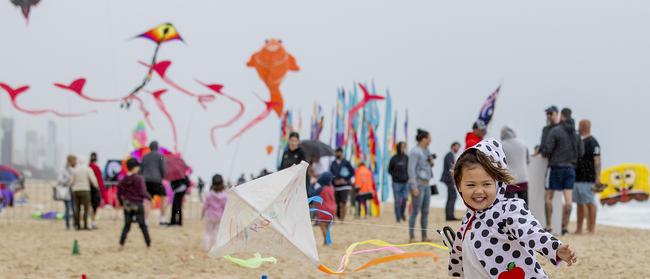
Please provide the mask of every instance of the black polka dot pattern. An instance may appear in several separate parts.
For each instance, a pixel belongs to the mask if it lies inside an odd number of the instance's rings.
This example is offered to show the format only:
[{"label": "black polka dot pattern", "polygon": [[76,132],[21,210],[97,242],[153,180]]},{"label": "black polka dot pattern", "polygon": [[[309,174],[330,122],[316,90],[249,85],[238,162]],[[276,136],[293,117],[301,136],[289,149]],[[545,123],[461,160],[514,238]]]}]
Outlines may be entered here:
[{"label": "black polka dot pattern", "polygon": [[[471,251],[463,251],[473,253],[490,276],[495,278],[507,270],[507,265],[512,262],[518,267],[524,270],[525,278],[547,278],[535,256],[535,252],[547,257],[551,264],[556,265],[555,256],[561,242],[545,231],[529,210],[528,205],[520,199],[507,199],[503,196],[507,184],[497,180],[497,197],[494,203],[487,208],[479,211],[469,210],[457,234],[452,246],[456,248],[450,251],[449,276],[464,277],[462,254],[463,256],[462,245],[463,237],[466,237],[472,247]],[[481,142],[473,147],[486,155],[495,167],[507,168],[507,162],[500,141],[489,139]]]}]

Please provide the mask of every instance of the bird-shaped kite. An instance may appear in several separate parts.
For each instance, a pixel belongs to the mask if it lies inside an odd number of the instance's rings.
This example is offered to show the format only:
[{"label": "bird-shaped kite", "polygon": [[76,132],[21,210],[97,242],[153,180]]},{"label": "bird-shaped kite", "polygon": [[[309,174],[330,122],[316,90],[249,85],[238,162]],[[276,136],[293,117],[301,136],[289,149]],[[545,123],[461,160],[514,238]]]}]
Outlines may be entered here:
[{"label": "bird-shaped kite", "polygon": [[193,93],[186,89],[182,87],[176,83],[166,75],[167,70],[171,64],[171,61],[166,60],[158,63],[152,66],[144,62],[139,61],[139,63],[147,67],[152,68],[155,73],[168,85],[186,95],[196,98],[201,106],[205,109],[207,109],[206,103],[214,101],[216,98],[214,95],[210,94],[201,95]]},{"label": "bird-shaped kite", "polygon": [[280,85],[284,77],[288,71],[299,71],[300,69],[296,62],[295,58],[285,50],[281,40],[271,39],[266,41],[264,47],[259,51],[253,54],[247,64],[248,67],[252,67],[256,69],[258,74],[267,87],[270,93],[270,102],[275,104],[273,109],[279,117],[284,109],[284,101],[280,89]]},{"label": "bird-shaped kite", "polygon": [[[184,41],[183,40],[180,35],[177,31],[175,27],[170,23],[163,23],[146,32],[141,34],[135,37],[141,38],[145,38],[150,40],[157,44],[151,61],[149,69],[142,82],[142,83],[132,90],[129,94],[129,96],[134,96],[147,85],[150,81],[154,70],[153,66],[157,64],[157,56],[161,45],[165,42],[176,40]],[[130,105],[130,99],[125,97],[125,102],[121,106],[128,109]]]},{"label": "bird-shaped kite", "polygon": [[129,95],[125,97],[114,99],[108,99],[94,98],[87,95],[83,91],[86,83],[86,79],[82,77],[77,79],[73,81],[68,85],[60,83],[54,83],[54,87],[55,86],[61,89],[73,92],[81,98],[88,101],[101,103],[106,102],[127,102],[136,101],[139,105],[139,109],[143,115],[148,125],[153,129],[153,126],[149,118],[150,112],[146,108],[142,100],[136,95]]},{"label": "bird-shaped kite", "polygon": [[15,6],[20,7],[20,8],[25,19],[26,23],[29,23],[29,17],[30,11],[32,6],[35,6],[40,3],[41,0],[10,0]]},{"label": "bird-shaped kite", "polygon": [[245,111],[244,103],[234,97],[227,94],[222,91],[223,85],[219,84],[207,84],[197,80],[197,82],[205,86],[216,94],[225,97],[234,102],[239,106],[239,110],[236,115],[235,115],[230,119],[224,123],[213,126],[210,131],[211,141],[214,148],[216,149],[216,142],[215,131],[221,128],[225,128],[231,125],[237,121],[242,116]]},{"label": "bird-shaped kite", "polygon": [[228,143],[230,143],[239,137],[246,132],[246,131],[254,126],[266,118],[277,105],[277,104],[271,101],[264,101],[256,95],[265,105],[265,110],[260,114],[248,123],[238,132],[228,140]]},{"label": "bird-shaped kite", "polygon": [[157,106],[164,115],[165,115],[169,122],[171,126],[174,145],[174,153],[178,153],[177,142],[177,137],[176,126],[172,116],[167,109],[166,106],[162,100],[161,96],[167,92],[167,90],[165,89],[160,89],[153,92],[149,92],[153,96]]},{"label": "bird-shaped kite", "polygon": [[95,110],[83,113],[63,113],[50,109],[43,109],[39,110],[27,109],[20,106],[17,102],[17,98],[23,93],[29,90],[30,86],[22,86],[15,89],[4,83],[0,83],[0,88],[7,92],[10,98],[13,107],[17,110],[27,114],[36,115],[50,113],[60,117],[76,117],[83,116],[87,115],[91,113],[96,113]]}]

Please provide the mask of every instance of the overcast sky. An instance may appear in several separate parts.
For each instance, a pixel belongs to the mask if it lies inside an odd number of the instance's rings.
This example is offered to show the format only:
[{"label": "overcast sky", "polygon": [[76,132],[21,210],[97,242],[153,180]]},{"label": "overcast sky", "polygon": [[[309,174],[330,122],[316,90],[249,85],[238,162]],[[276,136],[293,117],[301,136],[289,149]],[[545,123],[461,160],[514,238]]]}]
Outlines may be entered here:
[{"label": "overcast sky", "polygon": [[[234,157],[233,174],[258,172],[263,167],[274,168],[276,158],[265,154],[265,145],[277,145],[279,120],[274,115],[243,136],[239,143],[226,145],[226,140],[247,121],[264,109],[252,92],[267,96],[268,92],[254,70],[245,66],[246,60],[270,37],[281,38],[287,50],[295,56],[302,71],[287,74],[282,86],[287,108],[302,108],[304,136],[308,136],[308,120],[314,100],[324,105],[329,119],[338,86],[350,87],[353,81],[375,81],[380,90],[390,89],[402,121],[405,107],[410,111],[410,129],[419,127],[433,131],[432,151],[443,156],[452,140],[462,141],[487,95],[502,81],[503,85],[490,131],[495,137],[504,124],[510,125],[530,148],[537,144],[545,121],[544,108],[552,104],[571,107],[577,119],[588,118],[593,121],[593,132],[602,147],[605,166],[628,162],[648,163],[648,151],[638,149],[644,140],[650,138],[648,124],[650,41],[647,32],[650,21],[650,4],[646,1],[546,1],[535,3],[523,1],[277,1],[44,0],[33,10],[27,26],[19,10],[5,0],[0,5],[0,81],[15,86],[28,84],[32,88],[19,99],[22,106],[33,108],[53,108],[65,111],[99,110],[99,114],[76,119],[62,119],[49,116],[31,116],[14,111],[5,93],[0,98],[0,115],[17,119],[20,129],[16,139],[17,148],[22,148],[25,127],[41,130],[44,135],[47,119],[55,119],[59,125],[59,140],[69,152],[85,157],[91,151],[98,151],[102,159],[124,157],[130,149],[130,132],[141,117],[137,110],[120,110],[118,105],[90,103],[52,86],[54,82],[67,83],[78,77],[87,77],[86,91],[88,95],[106,98],[124,96],[142,80],[145,70],[137,61],[150,59],[155,45],[147,40],[130,38],[160,23],[172,21],[187,43],[171,42],[163,45],[158,58],[174,61],[168,75],[175,81],[196,91],[203,90],[193,79],[224,83],[226,91],[246,101],[247,113],[233,128],[219,131],[219,151],[211,148],[208,128],[236,113],[236,107],[220,98],[205,112],[193,100],[175,91],[164,97],[177,122],[180,148],[197,173],[205,177],[216,172],[228,175]],[[145,97],[155,128],[149,135],[166,146],[172,146],[169,124],[150,98]],[[166,88],[156,79],[150,84],[149,89]],[[329,123],[322,138],[329,140]]]}]

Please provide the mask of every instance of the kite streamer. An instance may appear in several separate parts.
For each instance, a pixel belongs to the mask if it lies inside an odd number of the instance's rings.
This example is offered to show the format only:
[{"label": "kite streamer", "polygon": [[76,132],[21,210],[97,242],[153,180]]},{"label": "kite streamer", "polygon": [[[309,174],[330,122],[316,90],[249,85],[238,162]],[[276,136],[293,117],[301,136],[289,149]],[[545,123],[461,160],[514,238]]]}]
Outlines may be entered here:
[{"label": "kite streamer", "polygon": [[[387,250],[397,254],[374,259],[351,271],[352,272],[356,272],[384,263],[411,258],[426,257],[430,257],[433,261],[437,261],[439,258],[435,253],[429,252],[404,252],[398,249],[398,247],[419,246],[430,246],[444,250],[448,250],[447,247],[435,243],[427,242],[421,242],[406,244],[392,244],[382,240],[372,239],[351,244],[346,250],[346,254],[342,257],[340,266],[337,270],[333,270],[322,264],[319,266],[319,270],[327,274],[341,276],[351,272],[344,271],[349,264],[349,259],[351,255],[366,253],[377,252]],[[357,246],[367,244],[383,247],[385,248],[357,251],[356,254],[354,250]]]},{"label": "kite streamer", "polygon": [[216,148],[216,143],[215,132],[217,129],[229,127],[231,125],[241,118],[245,111],[245,107],[243,102],[232,96],[223,92],[223,85],[219,84],[207,84],[203,82],[197,80],[197,82],[203,85],[214,92],[214,93],[225,97],[235,103],[239,106],[239,110],[236,115],[235,115],[230,119],[224,123],[213,126],[210,131],[211,139],[214,148]]},{"label": "kite streamer", "polygon": [[0,88],[6,91],[10,98],[13,107],[17,110],[21,112],[33,115],[39,115],[49,113],[53,114],[60,117],[78,117],[87,115],[92,113],[96,113],[98,111],[94,110],[88,112],[80,113],[63,113],[50,109],[42,109],[38,110],[28,109],[22,107],[17,103],[17,99],[20,95],[29,90],[30,86],[22,86],[15,89],[4,83],[0,83]]},{"label": "kite streamer", "polygon": [[242,267],[254,269],[259,268],[263,263],[267,262],[275,264],[277,262],[276,258],[272,257],[265,257],[267,258],[262,257],[260,253],[254,253],[254,257],[253,258],[245,259],[241,259],[233,257],[229,255],[223,256],[223,258]]},{"label": "kite streamer", "polygon": [[260,99],[265,105],[265,110],[256,117],[249,122],[238,132],[228,140],[228,143],[230,143],[241,136],[243,134],[248,130],[257,124],[265,119],[273,110],[276,104],[270,101],[264,101]]},{"label": "kite streamer", "polygon": [[171,87],[177,90],[186,95],[196,98],[201,106],[205,109],[207,109],[206,103],[214,101],[217,98],[213,95],[208,94],[202,95],[196,94],[182,87],[166,76],[166,72],[172,62],[167,60],[158,63],[153,66],[141,61],[139,61],[140,64],[153,69],[164,82]]},{"label": "kite streamer", "polygon": [[177,145],[177,137],[176,126],[172,116],[167,109],[166,106],[162,100],[162,95],[168,91],[165,89],[161,89],[153,92],[148,92],[153,95],[156,104],[160,110],[166,117],[171,125],[173,137],[174,147],[174,153],[178,152]]}]

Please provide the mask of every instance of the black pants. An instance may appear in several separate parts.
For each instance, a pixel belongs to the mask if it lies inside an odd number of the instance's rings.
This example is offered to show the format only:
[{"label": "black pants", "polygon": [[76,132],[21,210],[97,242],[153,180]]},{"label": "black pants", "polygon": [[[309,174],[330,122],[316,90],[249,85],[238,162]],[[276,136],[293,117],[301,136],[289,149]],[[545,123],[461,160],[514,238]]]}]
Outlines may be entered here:
[{"label": "black pants", "polygon": [[505,197],[508,198],[515,198],[515,196],[518,196],[516,197],[523,200],[527,203],[526,204],[528,203],[528,199],[527,190],[522,191],[509,193],[505,193]]},{"label": "black pants", "polygon": [[134,216],[144,236],[145,242],[148,247],[150,246],[151,242],[147,226],[145,222],[144,213],[144,207],[142,203],[139,203],[136,210],[129,210],[125,209],[124,211],[125,221],[123,229],[121,234],[120,241],[120,245],[124,245],[128,234],[130,230],[131,224],[133,221]]},{"label": "black pants", "polygon": [[178,180],[170,182],[173,190],[174,190],[174,194],[172,206],[171,213],[170,225],[177,225],[182,226],[182,205],[185,193],[186,193],[188,185],[189,184],[187,179],[183,179],[182,180]]},{"label": "black pants", "polygon": [[455,204],[457,197],[457,191],[455,185],[452,183],[446,184],[447,186],[447,200],[445,210],[446,219],[450,220],[455,218],[454,214],[454,210]]}]

